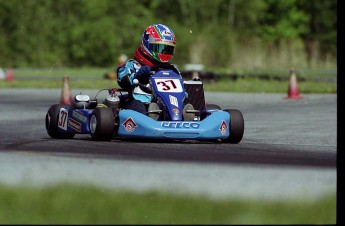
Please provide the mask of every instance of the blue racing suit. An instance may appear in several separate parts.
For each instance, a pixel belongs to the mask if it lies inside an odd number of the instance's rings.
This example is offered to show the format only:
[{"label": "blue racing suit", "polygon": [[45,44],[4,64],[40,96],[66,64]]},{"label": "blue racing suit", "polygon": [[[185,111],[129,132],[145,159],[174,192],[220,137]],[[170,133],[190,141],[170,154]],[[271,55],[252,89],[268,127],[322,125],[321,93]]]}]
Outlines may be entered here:
[{"label": "blue racing suit", "polygon": [[[117,69],[117,81],[120,86],[121,87],[128,90],[132,89],[133,81],[136,77],[137,73],[141,67],[141,66],[138,61],[134,60],[135,59],[131,59]],[[134,91],[133,93],[132,91],[132,95],[135,100],[138,100],[144,103],[148,103],[151,102],[151,95],[149,94]],[[143,81],[138,81],[141,82]]]},{"label": "blue racing suit", "polygon": [[[151,94],[144,93],[139,91],[139,92],[136,91],[137,87],[132,90],[133,88],[133,81],[134,79],[138,79],[141,84],[146,85],[148,84],[149,80],[148,81],[149,75],[143,75],[139,71],[142,67],[146,67],[150,68],[150,67],[142,65],[137,61],[133,59],[131,59],[117,69],[117,81],[120,87],[126,89],[131,92],[133,99],[138,100],[144,103],[150,103],[151,101]],[[169,64],[176,73],[180,74],[179,70],[173,65]]]}]

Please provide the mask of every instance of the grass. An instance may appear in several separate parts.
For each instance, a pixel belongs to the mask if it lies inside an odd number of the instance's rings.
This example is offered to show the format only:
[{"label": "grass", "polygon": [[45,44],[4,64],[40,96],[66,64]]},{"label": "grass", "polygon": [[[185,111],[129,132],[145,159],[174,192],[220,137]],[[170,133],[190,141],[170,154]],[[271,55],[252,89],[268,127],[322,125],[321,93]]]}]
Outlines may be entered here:
[{"label": "grass", "polygon": [[[260,79],[245,79],[239,79],[235,81],[229,79],[225,79],[214,82],[204,82],[204,90],[210,92],[214,91],[227,92],[236,92],[243,93],[247,92],[262,93],[287,93],[289,84],[289,81],[260,80]],[[15,80],[10,82],[8,81],[0,81],[0,88],[62,88],[62,80],[36,80]],[[337,93],[337,83],[333,82],[302,81],[304,82],[298,82],[298,88],[300,93]],[[114,87],[118,87],[117,81],[113,80],[100,79],[96,80],[70,79],[70,87],[73,89],[98,89]]]},{"label": "grass", "polygon": [[235,198],[229,198],[222,200],[211,200],[204,197],[194,197],[164,194],[156,192],[136,193],[111,189],[103,189],[91,186],[62,184],[41,188],[17,187],[0,185],[0,224],[336,224],[336,195],[329,195],[314,201],[308,200],[274,201],[256,200],[243,200]]},{"label": "grass", "polygon": [[[70,85],[72,89],[99,89],[111,87],[118,87],[116,80],[103,79],[104,74],[114,70],[110,68],[55,68],[32,69],[17,69],[14,71],[15,75],[14,81],[0,80],[0,88],[62,88],[62,77],[67,75],[70,79]],[[257,72],[245,72],[252,75],[250,76],[234,80],[223,78],[218,79],[214,82],[203,81],[205,91],[239,92],[272,93],[287,93],[289,82],[289,75],[285,74],[285,80],[275,80],[273,79],[265,80],[254,77],[255,73],[263,74],[262,70]],[[328,81],[319,81],[313,80],[313,74],[317,76],[317,74],[306,71],[299,74],[304,77],[309,79],[298,81],[299,93],[337,93],[337,83]],[[323,78],[331,78],[334,76],[333,72],[326,72],[328,73],[323,75]],[[277,73],[272,71],[272,75]],[[270,73],[266,71],[266,75]],[[187,80],[190,78],[184,78]]]},{"label": "grass", "polygon": [[[239,79],[235,81],[231,80],[221,80],[214,83],[205,83],[204,85],[205,91],[214,91],[235,92],[246,93],[244,92],[263,93],[288,93],[289,81],[264,80],[253,78],[242,78],[244,79]],[[304,81],[302,82],[298,82],[298,88],[300,93],[337,93],[337,83],[327,82]]]}]

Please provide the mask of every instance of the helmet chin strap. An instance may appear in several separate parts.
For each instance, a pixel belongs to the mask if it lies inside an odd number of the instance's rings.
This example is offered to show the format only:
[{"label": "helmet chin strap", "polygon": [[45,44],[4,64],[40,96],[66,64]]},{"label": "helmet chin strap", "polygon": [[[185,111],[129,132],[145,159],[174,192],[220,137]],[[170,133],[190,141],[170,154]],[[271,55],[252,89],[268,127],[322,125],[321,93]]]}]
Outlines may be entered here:
[{"label": "helmet chin strap", "polygon": [[135,57],[135,61],[136,59],[140,64],[145,65],[152,67],[154,66],[154,63],[148,59],[149,58],[145,56],[140,49],[141,48],[137,48],[135,52],[134,59]]}]

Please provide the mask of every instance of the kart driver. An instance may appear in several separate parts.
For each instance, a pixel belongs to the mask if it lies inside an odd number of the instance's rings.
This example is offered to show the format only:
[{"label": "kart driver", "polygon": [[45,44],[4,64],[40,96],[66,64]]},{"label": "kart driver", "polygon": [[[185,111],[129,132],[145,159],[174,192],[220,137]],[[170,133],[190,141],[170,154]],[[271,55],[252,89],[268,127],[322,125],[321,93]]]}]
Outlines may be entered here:
[{"label": "kart driver", "polygon": [[[129,98],[126,108],[131,109],[144,114],[148,112],[150,117],[158,121],[159,115],[154,113],[150,114],[150,112],[159,110],[160,109],[157,103],[151,103],[151,95],[142,91],[138,86],[134,87],[133,84],[134,84],[133,80],[137,79],[139,83],[148,86],[151,69],[153,66],[162,65],[168,65],[179,74],[181,74],[176,67],[170,63],[173,57],[176,41],[176,37],[172,29],[165,25],[161,24],[153,24],[146,28],[142,34],[140,47],[135,50],[134,59],[130,59],[123,65],[117,68],[117,82],[121,88],[128,90]],[[193,106],[187,103],[184,110],[194,110]]]}]

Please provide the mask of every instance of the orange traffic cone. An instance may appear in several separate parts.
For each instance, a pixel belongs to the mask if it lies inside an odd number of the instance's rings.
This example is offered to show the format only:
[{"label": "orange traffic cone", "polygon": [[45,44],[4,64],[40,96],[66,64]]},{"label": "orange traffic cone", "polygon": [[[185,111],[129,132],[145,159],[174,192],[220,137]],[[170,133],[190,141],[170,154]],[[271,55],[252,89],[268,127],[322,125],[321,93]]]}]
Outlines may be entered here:
[{"label": "orange traffic cone", "polygon": [[298,86],[295,71],[294,69],[290,69],[290,80],[288,90],[288,97],[287,95],[286,99],[300,99],[302,98],[299,94]]},{"label": "orange traffic cone", "polygon": [[6,76],[6,81],[13,81],[14,79],[14,72],[12,68],[8,70]]},{"label": "orange traffic cone", "polygon": [[60,104],[64,104],[71,105],[72,103],[72,97],[71,90],[69,84],[69,78],[66,76],[64,76],[63,81],[61,95]]}]

